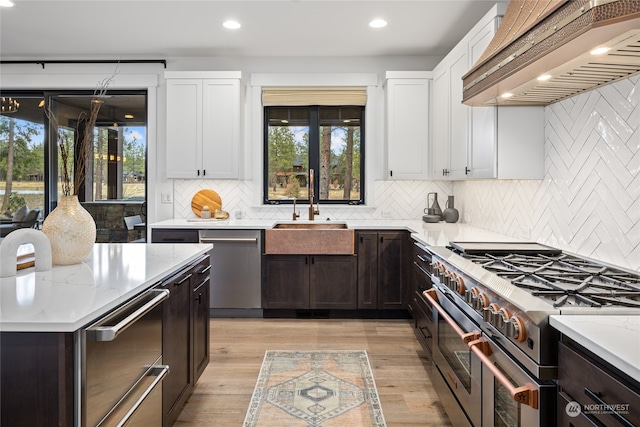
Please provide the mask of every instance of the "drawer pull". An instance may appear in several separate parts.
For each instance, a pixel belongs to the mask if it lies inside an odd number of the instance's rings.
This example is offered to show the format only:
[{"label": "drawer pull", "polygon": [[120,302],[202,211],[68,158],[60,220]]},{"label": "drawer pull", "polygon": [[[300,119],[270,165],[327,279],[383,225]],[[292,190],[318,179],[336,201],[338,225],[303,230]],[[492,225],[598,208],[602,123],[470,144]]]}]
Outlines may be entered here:
[{"label": "drawer pull", "polygon": [[208,266],[201,270],[198,274],[200,275],[204,274],[209,271],[212,267],[212,266],[210,263]]},{"label": "drawer pull", "polygon": [[152,383],[148,387],[130,409],[124,416],[117,425],[117,427],[125,426],[138,409],[143,403],[146,399],[161,382],[168,373],[169,371],[169,365],[158,365],[151,368],[148,374],[150,376],[154,376],[155,378]]},{"label": "drawer pull", "polygon": [[[93,326],[86,330],[88,340],[93,341],[113,341],[120,334],[139,319],[149,312],[163,301],[169,297],[170,291],[155,289],[149,292],[156,295],[155,297],[137,309],[117,324],[108,326],[100,325]],[[134,307],[139,300],[137,299],[120,310],[124,310],[130,307]],[[120,313],[119,309],[116,313]]]},{"label": "drawer pull", "polygon": [[604,408],[607,408],[611,415],[619,421],[622,425],[630,427],[635,427],[635,424],[629,421],[616,411],[611,406],[601,399],[601,393],[597,392],[593,392],[593,391],[586,387],[584,388],[585,394],[600,405],[603,405]]}]

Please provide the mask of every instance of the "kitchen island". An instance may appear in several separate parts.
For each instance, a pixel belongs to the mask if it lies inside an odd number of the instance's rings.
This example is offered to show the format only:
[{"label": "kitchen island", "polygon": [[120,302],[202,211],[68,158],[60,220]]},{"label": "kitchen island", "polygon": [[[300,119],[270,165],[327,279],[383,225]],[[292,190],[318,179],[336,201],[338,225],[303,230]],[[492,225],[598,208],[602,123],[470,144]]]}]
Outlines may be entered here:
[{"label": "kitchen island", "polygon": [[0,278],[0,332],[73,332],[94,321],[128,300],[156,284],[172,272],[185,266],[213,248],[211,244],[165,245],[127,244],[106,244],[95,244],[92,252],[83,263],[67,266],[54,266],[51,271],[37,272],[32,268],[19,271],[16,277]]},{"label": "kitchen island", "polygon": [[[208,360],[208,318],[201,315],[207,312],[211,244],[163,245],[137,244],[96,244],[88,259],[77,265],[55,266],[49,271],[20,270],[16,276],[0,279],[0,425],[96,425],[101,420],[126,419],[130,408],[140,408],[132,412],[131,425],[158,425],[178,413]],[[163,402],[165,383],[179,390],[173,402]],[[178,379],[173,372],[184,372]]]}]

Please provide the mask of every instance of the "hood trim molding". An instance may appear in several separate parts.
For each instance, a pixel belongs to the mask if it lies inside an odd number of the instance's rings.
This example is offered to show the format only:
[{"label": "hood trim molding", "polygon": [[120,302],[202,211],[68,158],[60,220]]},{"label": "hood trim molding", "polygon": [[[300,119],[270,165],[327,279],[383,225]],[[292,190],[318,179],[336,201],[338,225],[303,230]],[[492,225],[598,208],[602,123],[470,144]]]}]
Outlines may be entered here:
[{"label": "hood trim molding", "polygon": [[[463,78],[463,104],[475,106],[502,105],[547,105],[577,94],[640,72],[640,2],[636,0],[572,0],[561,5],[507,44],[490,53],[485,52],[480,60]],[[606,55],[596,57],[590,54],[591,49],[600,46],[606,46],[610,48]],[[543,74],[550,74],[552,78],[544,82],[537,81],[537,77]],[[519,7],[522,2],[511,0],[505,16],[509,15],[509,7]],[[500,96],[506,92],[511,92],[514,96],[504,99]],[[496,37],[504,37],[499,28]],[[501,25],[510,25],[504,19]]]}]

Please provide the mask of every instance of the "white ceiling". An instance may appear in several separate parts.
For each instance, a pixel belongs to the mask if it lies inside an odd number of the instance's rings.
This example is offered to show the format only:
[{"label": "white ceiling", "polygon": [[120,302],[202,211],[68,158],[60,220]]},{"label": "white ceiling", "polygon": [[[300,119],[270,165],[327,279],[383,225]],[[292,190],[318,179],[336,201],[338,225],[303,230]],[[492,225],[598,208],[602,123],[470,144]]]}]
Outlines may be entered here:
[{"label": "white ceiling", "polygon": [[[359,0],[260,0],[256,1],[240,0],[231,1],[211,0],[130,0],[126,1],[110,0],[14,0],[14,8],[0,8],[0,59],[5,60],[75,59],[162,59],[175,57],[232,56],[444,56],[493,5],[496,0],[411,0],[407,1]],[[383,18],[389,22],[387,27],[375,30],[368,27],[368,22],[375,18]],[[238,20],[243,28],[234,31],[223,28],[221,24],[228,19]]]}]

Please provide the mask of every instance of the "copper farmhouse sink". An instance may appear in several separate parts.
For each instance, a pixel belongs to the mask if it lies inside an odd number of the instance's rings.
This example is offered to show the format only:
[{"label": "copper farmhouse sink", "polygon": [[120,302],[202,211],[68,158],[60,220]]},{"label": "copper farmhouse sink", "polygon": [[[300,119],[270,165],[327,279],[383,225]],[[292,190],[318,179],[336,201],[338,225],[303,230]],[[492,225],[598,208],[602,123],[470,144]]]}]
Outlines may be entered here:
[{"label": "copper farmhouse sink", "polygon": [[270,229],[265,230],[265,254],[302,254],[315,255],[326,254],[330,255],[341,254],[355,254],[355,245],[354,230],[348,228],[347,223],[337,222],[289,222],[285,223],[277,223]]}]

